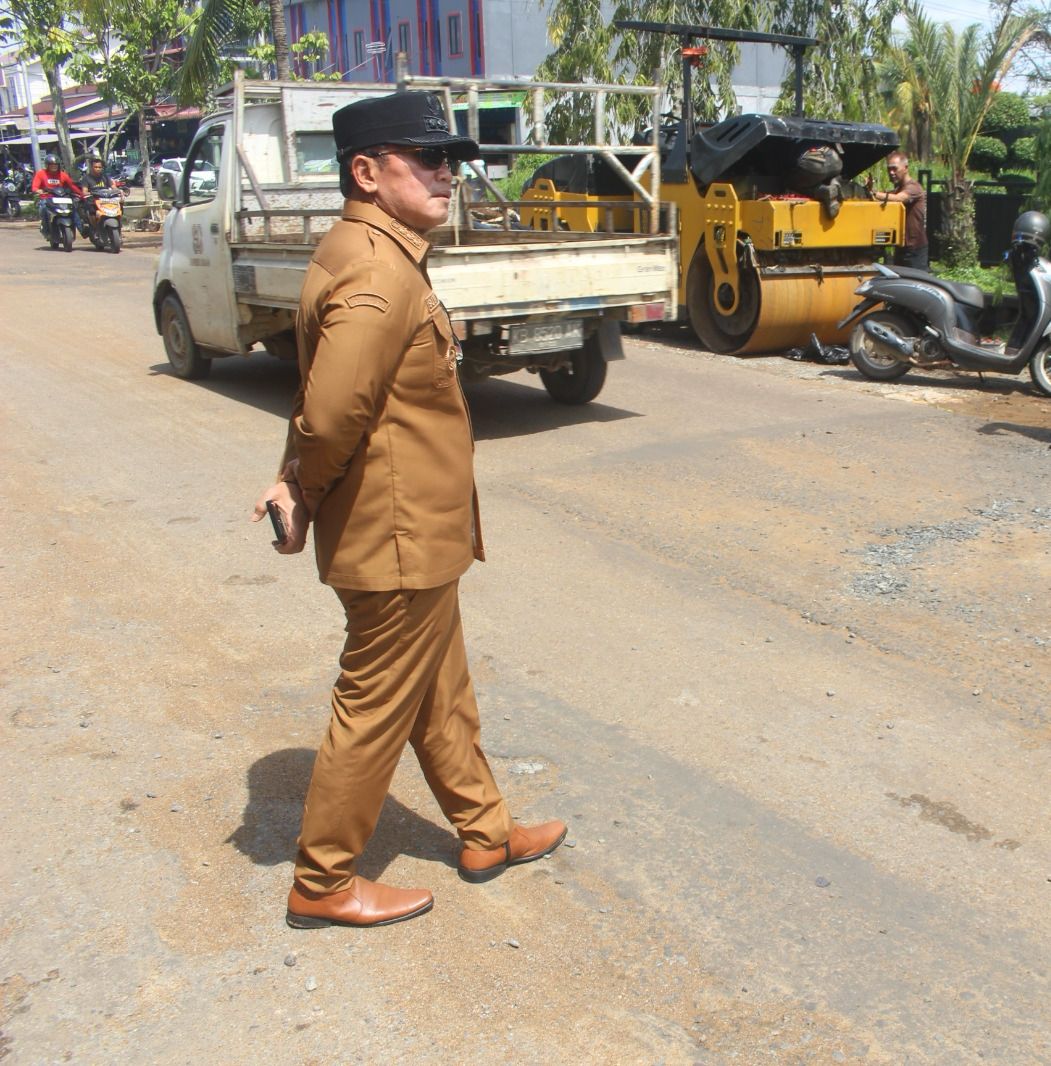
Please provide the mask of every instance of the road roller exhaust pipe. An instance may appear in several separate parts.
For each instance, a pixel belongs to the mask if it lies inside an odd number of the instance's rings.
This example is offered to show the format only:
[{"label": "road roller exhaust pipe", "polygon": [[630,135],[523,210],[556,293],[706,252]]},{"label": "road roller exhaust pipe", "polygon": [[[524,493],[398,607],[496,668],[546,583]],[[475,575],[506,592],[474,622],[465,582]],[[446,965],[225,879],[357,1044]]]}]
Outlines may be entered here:
[{"label": "road roller exhaust pipe", "polygon": [[909,361],[914,355],[913,347],[909,340],[898,336],[878,323],[866,318],[861,321],[860,326],[868,336],[878,343],[890,349],[903,361]]}]

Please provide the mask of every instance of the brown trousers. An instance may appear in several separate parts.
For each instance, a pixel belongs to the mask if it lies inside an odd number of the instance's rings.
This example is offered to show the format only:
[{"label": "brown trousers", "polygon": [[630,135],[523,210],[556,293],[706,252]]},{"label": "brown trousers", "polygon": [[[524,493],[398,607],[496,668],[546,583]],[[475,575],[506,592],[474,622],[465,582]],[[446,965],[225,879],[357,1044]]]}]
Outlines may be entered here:
[{"label": "brown trousers", "polygon": [[306,799],[295,876],[300,885],[315,892],[330,893],[344,889],[355,872],[355,863],[373,832],[406,741],[411,742],[427,782],[444,813],[467,847],[496,848],[509,838],[513,823],[481,748],[479,715],[467,664],[458,599],[458,580],[434,589],[370,592],[336,589],[346,611],[348,637],[340,660],[341,672],[333,690],[330,728],[319,750]]}]

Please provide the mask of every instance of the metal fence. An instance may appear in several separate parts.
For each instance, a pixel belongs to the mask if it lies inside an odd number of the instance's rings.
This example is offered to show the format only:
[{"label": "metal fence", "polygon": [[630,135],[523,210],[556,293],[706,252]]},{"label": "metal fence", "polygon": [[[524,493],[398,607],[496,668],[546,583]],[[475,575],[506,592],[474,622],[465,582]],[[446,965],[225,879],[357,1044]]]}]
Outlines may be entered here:
[{"label": "metal fence", "polygon": [[[975,224],[981,266],[1000,264],[1010,242],[1014,220],[1030,207],[1031,189],[1024,188],[1019,192],[1017,186],[1001,185],[1002,192],[983,191],[982,186],[975,190]],[[927,190],[927,230],[929,235],[931,259],[940,259],[940,236],[944,215],[944,182],[928,179],[923,182]]]}]

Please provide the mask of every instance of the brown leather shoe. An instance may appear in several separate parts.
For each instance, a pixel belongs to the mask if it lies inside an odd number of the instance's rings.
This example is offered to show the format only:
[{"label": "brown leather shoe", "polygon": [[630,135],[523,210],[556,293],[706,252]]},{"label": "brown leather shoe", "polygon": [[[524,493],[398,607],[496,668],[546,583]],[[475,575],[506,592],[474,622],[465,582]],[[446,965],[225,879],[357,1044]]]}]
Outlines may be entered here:
[{"label": "brown leather shoe", "polygon": [[347,889],[332,894],[319,894],[294,883],[289,895],[286,921],[289,926],[300,929],[319,928],[335,925],[365,927],[388,925],[413,918],[430,910],[433,905],[433,895],[425,889],[403,890],[355,876]]},{"label": "brown leather shoe", "polygon": [[482,883],[493,879],[510,866],[532,862],[553,852],[564,840],[567,834],[567,827],[562,821],[551,821],[531,828],[515,825],[508,841],[496,848],[478,850],[465,848],[461,851],[458,870],[461,878],[472,883]]}]

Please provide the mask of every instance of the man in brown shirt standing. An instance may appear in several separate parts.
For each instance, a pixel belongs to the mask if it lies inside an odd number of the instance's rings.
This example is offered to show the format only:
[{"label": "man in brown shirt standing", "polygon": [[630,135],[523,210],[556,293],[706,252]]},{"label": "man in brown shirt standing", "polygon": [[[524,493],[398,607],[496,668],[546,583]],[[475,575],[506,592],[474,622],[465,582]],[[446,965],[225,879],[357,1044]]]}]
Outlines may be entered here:
[{"label": "man in brown shirt standing", "polygon": [[356,873],[355,864],[374,829],[405,743],[412,744],[428,784],[461,840],[459,875],[475,884],[554,851],[565,838],[566,826],[557,821],[526,829],[513,821],[482,752],[478,711],[468,670],[458,604],[458,580],[475,559],[484,558],[473,472],[473,438],[457,371],[459,349],[448,314],[431,289],[425,267],[428,233],[447,218],[452,182],[450,165],[479,156],[474,140],[451,133],[438,98],[429,93],[403,92],[350,104],[333,114],[333,124],[345,200],[343,215],[319,245],[304,282],[296,328],[302,385],[294,403],[281,480],[256,504],[255,520],[265,516],[267,499],[276,502],[286,520],[287,538],[274,546],[282,555],[300,552],[312,523],[320,579],[333,587],[346,613],[348,634],[333,695],[330,725],[317,757],[305,807],[286,921],[295,928],[380,925],[416,917],[434,905],[429,890],[404,890],[368,881]]},{"label": "man in brown shirt standing", "polygon": [[886,162],[888,175],[893,185],[893,190],[888,192],[875,192],[874,197],[877,202],[900,202],[906,206],[904,242],[895,252],[895,264],[927,271],[929,267],[929,252],[926,228],[926,193],[921,184],[910,176],[908,170],[909,159],[901,152],[895,152],[888,156]]}]

